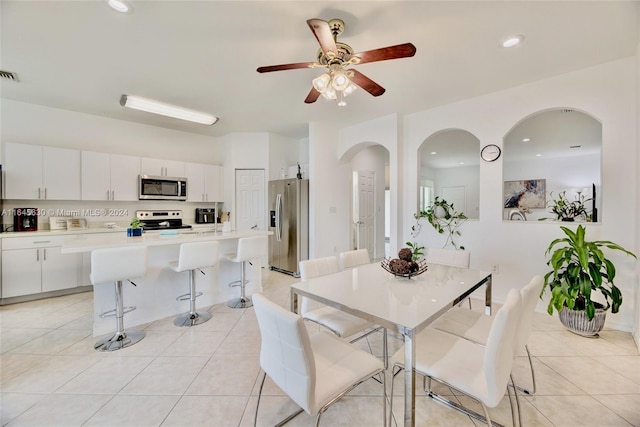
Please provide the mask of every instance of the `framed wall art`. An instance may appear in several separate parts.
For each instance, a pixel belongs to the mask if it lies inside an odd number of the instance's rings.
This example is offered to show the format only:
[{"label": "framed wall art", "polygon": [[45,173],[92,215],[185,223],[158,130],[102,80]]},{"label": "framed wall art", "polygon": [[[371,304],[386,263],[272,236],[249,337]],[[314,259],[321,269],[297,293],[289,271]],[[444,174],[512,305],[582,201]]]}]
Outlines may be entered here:
[{"label": "framed wall art", "polygon": [[546,207],[546,179],[532,179],[528,180],[505,181],[503,198],[504,202],[503,208],[524,208],[533,209]]}]

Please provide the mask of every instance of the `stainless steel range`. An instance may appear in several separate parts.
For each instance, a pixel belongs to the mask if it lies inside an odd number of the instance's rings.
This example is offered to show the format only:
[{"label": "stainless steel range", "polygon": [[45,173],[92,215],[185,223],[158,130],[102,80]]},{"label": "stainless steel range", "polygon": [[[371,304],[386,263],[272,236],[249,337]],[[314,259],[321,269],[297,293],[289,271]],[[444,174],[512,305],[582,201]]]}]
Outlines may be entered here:
[{"label": "stainless steel range", "polygon": [[182,229],[192,229],[191,225],[183,224],[182,219],[183,219],[181,210],[138,210],[136,213],[136,217],[146,224],[142,228],[146,230]]}]

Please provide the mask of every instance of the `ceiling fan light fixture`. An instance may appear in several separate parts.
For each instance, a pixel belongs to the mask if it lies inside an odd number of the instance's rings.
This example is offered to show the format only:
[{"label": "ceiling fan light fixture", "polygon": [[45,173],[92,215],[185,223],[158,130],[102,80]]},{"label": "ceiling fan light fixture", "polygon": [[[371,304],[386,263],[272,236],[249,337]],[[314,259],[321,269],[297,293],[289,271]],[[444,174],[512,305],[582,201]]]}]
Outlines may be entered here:
[{"label": "ceiling fan light fixture", "polygon": [[344,91],[351,83],[344,71],[340,70],[332,72],[332,79],[331,84],[334,89],[338,91]]},{"label": "ceiling fan light fixture", "polygon": [[142,97],[123,94],[120,99],[120,105],[129,108],[156,114],[179,119],[206,125],[213,125],[220,119],[210,114],[188,109],[182,107],[164,103]]},{"label": "ceiling fan light fixture", "polygon": [[353,93],[355,92],[358,87],[354,84],[351,81],[348,86],[343,90],[343,93],[344,97],[348,96]]},{"label": "ceiling fan light fixture", "polygon": [[330,86],[326,88],[324,92],[321,92],[322,95],[325,99],[330,100],[336,100],[337,98],[337,94],[335,90],[331,87]]},{"label": "ceiling fan light fixture", "polygon": [[323,93],[329,86],[331,78],[330,77],[328,73],[325,73],[315,78],[312,82],[313,86],[318,92]]}]

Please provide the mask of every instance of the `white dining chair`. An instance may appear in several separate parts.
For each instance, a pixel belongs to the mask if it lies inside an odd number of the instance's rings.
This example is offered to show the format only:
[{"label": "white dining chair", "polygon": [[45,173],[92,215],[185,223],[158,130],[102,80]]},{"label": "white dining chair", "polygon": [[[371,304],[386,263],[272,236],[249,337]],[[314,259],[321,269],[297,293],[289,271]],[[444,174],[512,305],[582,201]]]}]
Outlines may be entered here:
[{"label": "white dining chair", "polygon": [[[463,268],[469,268],[470,264],[470,254],[468,251],[442,248],[427,248],[426,259],[427,263],[432,263]],[[472,307],[471,298],[467,298],[470,310]],[[459,304],[460,307],[463,304]]]},{"label": "white dining chair", "polygon": [[[481,403],[484,416],[453,402],[447,400],[431,391],[429,385],[429,396],[475,418],[483,420],[491,427],[492,423],[487,407],[497,407],[507,391],[511,404],[511,394],[508,386],[514,359],[514,344],[521,307],[520,291],[512,289],[507,296],[505,303],[496,314],[485,346],[434,328],[426,328],[417,335],[416,343],[415,372],[428,378],[430,386],[431,378],[441,382],[471,397]],[[404,345],[392,358],[392,374],[397,369],[404,369]],[[393,394],[393,381],[390,396],[390,422],[392,416]],[[513,425],[516,425],[514,408],[512,403],[511,408]]]},{"label": "white dining chair", "polygon": [[[330,330],[339,337],[344,338],[352,336],[373,327],[373,323],[335,308],[327,306],[303,297],[301,299],[299,312],[303,318],[318,324]],[[301,279],[303,281],[316,277],[328,274],[337,273],[339,270],[338,260],[335,256],[331,256],[301,261],[299,264]],[[364,337],[359,336],[351,342]]]},{"label": "white dining chair", "polygon": [[267,375],[301,408],[276,426],[285,424],[303,411],[316,418],[315,426],[319,425],[321,416],[330,406],[367,379],[379,374],[383,377],[382,388],[382,425],[386,420],[386,389],[384,367],[380,360],[366,352],[325,331],[310,334],[301,317],[277,305],[261,294],[254,294],[253,301],[261,336],[260,366],[264,373],[260,386],[256,407],[254,426],[257,424],[258,410],[265,380]]},{"label": "white dining chair", "polygon": [[463,250],[459,250],[440,248],[427,248],[426,258],[427,262],[463,268],[469,268],[470,262],[470,252]]},{"label": "white dining chair", "polygon": [[[485,313],[454,307],[434,322],[431,327],[456,335],[485,346],[495,317],[483,314]],[[524,347],[529,361],[532,383],[532,389],[521,388],[522,392],[529,394],[535,394],[536,390],[535,374],[531,356],[527,343],[531,333],[535,308],[544,283],[543,276],[537,275],[521,290],[522,310],[517,330],[514,350],[516,354]]]},{"label": "white dining chair", "polygon": [[370,259],[369,254],[367,249],[357,249],[355,250],[347,251],[339,253],[340,264],[342,269],[347,269],[355,267],[359,265],[369,264],[371,262]]}]

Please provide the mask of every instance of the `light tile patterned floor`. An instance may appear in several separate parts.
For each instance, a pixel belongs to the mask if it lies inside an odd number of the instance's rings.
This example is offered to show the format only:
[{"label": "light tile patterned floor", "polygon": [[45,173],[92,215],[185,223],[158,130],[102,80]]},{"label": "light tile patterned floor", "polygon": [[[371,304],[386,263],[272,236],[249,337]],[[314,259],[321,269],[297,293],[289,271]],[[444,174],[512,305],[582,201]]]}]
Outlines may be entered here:
[{"label": "light tile patterned floor", "polygon": [[[253,309],[231,310],[223,304],[210,307],[213,319],[195,328],[176,328],[169,317],[143,326],[147,334],[144,340],[132,347],[112,353],[97,353],[92,347],[97,338],[91,337],[92,293],[86,293],[1,307],[0,376],[1,422],[3,426],[55,427],[86,426],[215,426],[252,426],[260,373],[258,362],[260,337]],[[630,334],[606,329],[598,339],[588,339],[566,332],[557,319],[536,313],[530,344],[536,370],[538,390],[535,396],[524,396],[522,401],[524,426],[640,426],[640,356]],[[382,404],[380,384],[369,380],[327,411],[322,420],[324,426],[381,426]],[[417,426],[473,426],[482,424],[437,403],[419,393],[416,404]],[[257,425],[270,426],[292,412],[296,406],[274,385],[267,380]],[[287,308],[289,303],[288,286],[298,280],[282,274],[264,270],[264,294]],[[525,386],[531,382],[526,357],[518,357],[514,375]],[[497,421],[511,426],[508,401],[504,401],[490,413]],[[402,420],[402,379],[398,377],[395,389],[394,421]],[[381,340],[378,333],[357,344],[381,356]],[[313,426],[313,419],[304,413],[291,422],[291,426]],[[400,340],[390,339],[391,352],[400,347]],[[453,397],[473,407],[474,403],[463,396]],[[437,390],[446,395],[454,394],[440,385]]]}]

